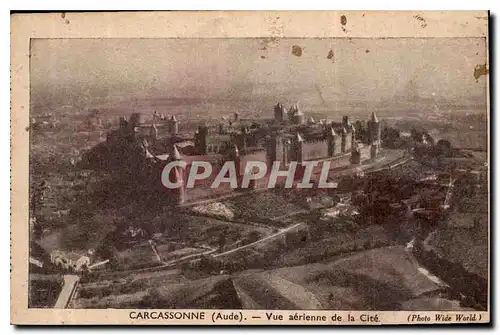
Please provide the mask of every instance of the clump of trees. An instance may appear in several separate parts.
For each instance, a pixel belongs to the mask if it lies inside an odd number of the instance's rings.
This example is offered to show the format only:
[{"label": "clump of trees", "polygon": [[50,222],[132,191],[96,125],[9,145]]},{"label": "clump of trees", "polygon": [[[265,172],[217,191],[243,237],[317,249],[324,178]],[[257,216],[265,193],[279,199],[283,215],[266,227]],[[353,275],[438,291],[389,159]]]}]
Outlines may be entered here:
[{"label": "clump of trees", "polygon": [[389,127],[384,127],[382,130],[381,135],[382,145],[387,148],[394,149],[398,149],[403,147],[406,145],[405,141],[401,138],[400,133],[400,132],[397,128]]},{"label": "clump of trees", "polygon": [[43,228],[41,224],[43,221],[41,210],[43,206],[46,191],[49,189],[48,185],[44,180],[39,184],[34,186],[31,191],[30,206],[30,214],[32,227],[33,238],[36,240],[40,238],[42,233]]},{"label": "clump of trees", "polygon": [[223,262],[209,255],[202,255],[200,258],[189,262],[183,263],[181,267],[181,270],[184,275],[188,277],[197,277],[207,275],[212,275],[219,274],[223,269]]},{"label": "clump of trees", "polygon": [[119,283],[113,282],[113,284],[108,286],[102,287],[93,287],[95,288],[83,287],[78,293],[80,298],[88,299],[96,297],[102,298],[107,296],[114,295],[131,294],[139,291],[144,288],[144,283],[141,281],[135,280],[137,281],[130,281],[123,283]]}]

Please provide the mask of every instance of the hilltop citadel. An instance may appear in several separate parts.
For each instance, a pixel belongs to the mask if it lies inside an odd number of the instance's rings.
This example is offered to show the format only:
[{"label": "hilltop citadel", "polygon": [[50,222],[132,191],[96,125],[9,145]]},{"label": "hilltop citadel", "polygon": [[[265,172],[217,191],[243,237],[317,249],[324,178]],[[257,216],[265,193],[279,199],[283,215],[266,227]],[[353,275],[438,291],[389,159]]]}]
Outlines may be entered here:
[{"label": "hilltop citadel", "polygon": [[[245,119],[236,112],[231,120],[224,118],[218,122],[207,122],[190,128],[184,127],[175,115],[165,116],[155,111],[149,120],[145,120],[141,114],[135,113],[128,118],[120,117],[118,129],[109,132],[105,143],[107,155],[106,159],[98,159],[101,164],[104,160],[108,166],[115,166],[120,173],[140,179],[151,177],[151,170],[143,167],[156,167],[154,170],[159,178],[158,168],[173,160],[184,160],[188,166],[194,161],[206,161],[219,168],[225,161],[234,160],[239,174],[243,174],[241,168],[248,161],[264,162],[270,166],[275,162],[280,162],[280,169],[285,169],[293,162],[297,162],[296,180],[302,176],[301,163],[314,161],[319,163],[328,161],[332,170],[376,161],[380,154],[381,142],[381,123],[375,113],[371,113],[369,120],[351,123],[348,116],[343,116],[340,122],[328,121],[324,119],[316,122],[312,117],[307,117],[300,109],[298,104],[294,104],[288,110],[279,102],[274,108],[273,119]],[[189,192],[178,190],[174,203],[180,204],[212,196],[214,192],[222,192],[231,190],[209,190],[199,184],[197,190]],[[186,180],[186,168],[181,171],[173,171],[172,178]],[[252,188],[260,186],[253,184]]]}]

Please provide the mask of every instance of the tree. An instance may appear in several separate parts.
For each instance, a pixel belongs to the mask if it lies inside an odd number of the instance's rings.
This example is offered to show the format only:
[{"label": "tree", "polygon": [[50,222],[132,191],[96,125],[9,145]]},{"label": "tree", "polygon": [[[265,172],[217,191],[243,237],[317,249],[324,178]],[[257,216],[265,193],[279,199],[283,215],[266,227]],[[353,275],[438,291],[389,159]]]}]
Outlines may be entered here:
[{"label": "tree", "polygon": [[247,235],[245,239],[248,244],[251,243],[255,242],[260,239],[261,235],[258,231],[254,230],[251,230]]},{"label": "tree", "polygon": [[441,139],[436,144],[436,148],[439,154],[444,156],[448,156],[451,154],[452,148],[451,142],[447,140]]},{"label": "tree", "polygon": [[226,243],[226,236],[228,231],[228,227],[226,227],[220,232],[218,240],[218,244],[219,250],[221,250],[225,247]]},{"label": "tree", "polygon": [[41,207],[42,209],[46,191],[49,187],[45,180],[41,182],[41,183],[37,185],[31,190],[30,207],[32,227],[33,231],[32,231],[34,239],[38,239],[41,235],[42,231],[41,223],[43,220],[41,216]]},{"label": "tree", "polygon": [[400,142],[400,134],[398,129],[390,127],[385,127],[382,131],[381,137],[385,147],[392,148],[397,148],[397,147]]}]

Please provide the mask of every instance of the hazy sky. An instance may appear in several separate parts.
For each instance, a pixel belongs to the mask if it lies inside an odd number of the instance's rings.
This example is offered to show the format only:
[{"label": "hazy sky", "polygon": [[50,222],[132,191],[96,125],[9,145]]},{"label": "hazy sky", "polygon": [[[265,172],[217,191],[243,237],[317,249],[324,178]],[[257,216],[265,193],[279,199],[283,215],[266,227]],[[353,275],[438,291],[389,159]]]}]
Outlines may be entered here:
[{"label": "hazy sky", "polygon": [[[310,99],[312,103],[330,104],[335,101],[376,101],[407,94],[409,87],[417,95],[424,97],[436,96],[461,101],[485,96],[485,76],[476,81],[473,75],[474,66],[486,63],[485,40],[480,38],[440,39],[281,39],[275,42],[258,39],[67,39],[33,40],[31,50],[32,102],[54,102],[71,104],[74,99],[96,97],[111,101],[118,99],[154,97],[230,98],[239,99],[275,95],[280,99],[288,100]],[[302,47],[302,54],[299,58],[291,53],[293,44]],[[334,55],[331,59],[327,57],[331,49]]]}]

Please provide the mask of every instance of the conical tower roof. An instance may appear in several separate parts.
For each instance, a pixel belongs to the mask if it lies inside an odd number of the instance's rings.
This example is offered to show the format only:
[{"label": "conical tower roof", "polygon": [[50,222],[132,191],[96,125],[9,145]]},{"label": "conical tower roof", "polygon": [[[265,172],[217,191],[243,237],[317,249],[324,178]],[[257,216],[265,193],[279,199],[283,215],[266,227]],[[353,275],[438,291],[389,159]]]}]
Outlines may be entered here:
[{"label": "conical tower roof", "polygon": [[379,122],[378,118],[374,110],[371,115],[371,121],[374,122]]},{"label": "conical tower roof", "polygon": [[297,133],[295,139],[297,142],[302,142],[304,141],[303,137],[299,134],[301,133]]},{"label": "conical tower roof", "polygon": [[311,116],[310,118],[309,116],[308,123],[313,124],[315,123],[315,121],[313,117]]},{"label": "conical tower roof", "polygon": [[145,139],[143,139],[140,144],[140,145],[142,149],[145,153],[147,158],[153,158],[156,157],[152,154],[151,153],[148,148],[149,146],[149,144],[147,140]]},{"label": "conical tower roof", "polygon": [[178,167],[176,167],[171,170],[172,175],[170,175],[174,178],[171,178],[171,181],[174,183],[178,183],[178,182],[182,183],[183,181],[183,174]]},{"label": "conical tower roof", "polygon": [[177,146],[174,144],[171,149],[170,153],[169,158],[171,161],[175,160],[179,160],[181,159],[181,155],[179,151],[178,150]]},{"label": "conical tower roof", "polygon": [[173,116],[172,114],[171,121],[175,121],[176,123],[177,120],[174,114]]},{"label": "conical tower roof", "polygon": [[330,129],[330,131],[329,135],[333,137],[337,136],[337,134],[333,128],[332,126]]}]

